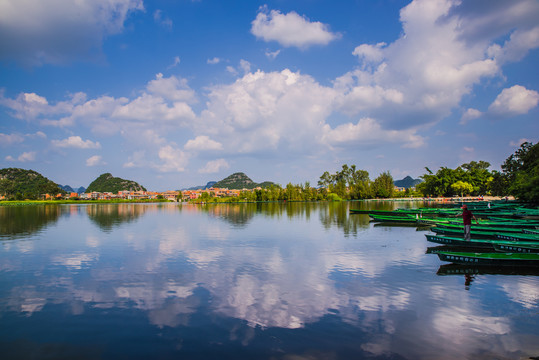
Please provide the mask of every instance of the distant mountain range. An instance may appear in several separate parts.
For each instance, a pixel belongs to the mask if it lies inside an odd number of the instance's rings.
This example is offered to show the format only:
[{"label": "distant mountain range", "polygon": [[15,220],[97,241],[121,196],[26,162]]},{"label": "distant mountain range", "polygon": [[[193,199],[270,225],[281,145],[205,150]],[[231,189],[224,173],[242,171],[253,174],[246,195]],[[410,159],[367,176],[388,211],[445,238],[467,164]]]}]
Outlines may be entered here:
[{"label": "distant mountain range", "polygon": [[411,177],[409,176],[407,176],[403,179],[394,181],[394,185],[398,187],[408,188],[415,187],[415,186],[423,181],[422,179],[414,179]]},{"label": "distant mountain range", "polygon": [[185,190],[203,190],[208,189],[214,186],[217,182],[215,181],[211,181],[206,184],[206,185],[191,187],[192,188],[182,189]]},{"label": "distant mountain range", "polygon": [[217,182],[213,181],[208,182],[205,186],[195,186],[184,190],[198,190],[207,189],[213,187],[217,188],[240,189],[253,189],[257,187],[267,188],[272,185],[276,185],[274,182],[267,181],[260,183],[256,183],[251,179],[243,172],[239,172],[231,175]]},{"label": "distant mountain range", "polygon": [[60,185],[58,186],[66,192],[71,193],[83,194],[86,190],[86,188],[82,187],[82,186],[78,188],[75,189],[68,185]]},{"label": "distant mountain range", "polygon": [[[14,196],[18,193],[22,195],[29,195],[38,196],[45,193],[54,194],[59,192],[68,193],[73,192],[80,193],[96,191],[99,192],[117,192],[122,190],[133,191],[146,191],[146,188],[134,181],[114,177],[109,173],[102,174],[91,183],[87,189],[81,187],[74,189],[68,185],[59,185],[44,177],[35,171],[15,168],[5,168],[0,170],[0,194],[4,194],[8,196]],[[256,183],[243,172],[237,172],[219,181],[210,181],[206,185],[193,187],[186,190],[194,190],[207,189],[213,187],[217,188],[240,189],[252,189],[258,187],[266,188],[272,185],[277,185],[269,180],[261,183]],[[395,186],[407,188],[414,187],[423,181],[420,179],[414,179],[407,175],[404,179],[394,181]]]}]

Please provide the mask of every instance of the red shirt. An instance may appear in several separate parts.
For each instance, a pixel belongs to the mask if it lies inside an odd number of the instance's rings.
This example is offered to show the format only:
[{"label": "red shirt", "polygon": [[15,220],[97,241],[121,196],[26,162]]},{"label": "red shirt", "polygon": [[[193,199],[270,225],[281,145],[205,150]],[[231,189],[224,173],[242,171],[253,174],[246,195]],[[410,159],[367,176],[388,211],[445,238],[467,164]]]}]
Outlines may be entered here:
[{"label": "red shirt", "polygon": [[471,225],[471,220],[473,215],[471,211],[467,209],[465,209],[462,214],[463,222],[464,225]]}]

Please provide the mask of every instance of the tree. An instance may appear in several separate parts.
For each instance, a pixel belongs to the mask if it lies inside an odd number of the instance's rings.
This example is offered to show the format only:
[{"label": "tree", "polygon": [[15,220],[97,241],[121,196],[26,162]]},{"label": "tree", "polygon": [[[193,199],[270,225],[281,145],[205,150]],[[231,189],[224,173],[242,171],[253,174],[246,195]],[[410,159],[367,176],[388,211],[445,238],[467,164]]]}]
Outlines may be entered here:
[{"label": "tree", "polygon": [[516,197],[522,200],[534,202],[539,202],[539,143],[535,144],[524,142],[516,152],[507,159],[502,166],[505,175],[510,185],[509,192]]},{"label": "tree", "polygon": [[375,197],[386,198],[392,198],[394,191],[394,182],[391,175],[388,171],[382,173],[375,179],[373,185]]},{"label": "tree", "polygon": [[459,180],[455,183],[451,185],[451,187],[455,192],[460,193],[460,194],[462,198],[464,193],[469,194],[474,190],[474,188],[471,184]]}]

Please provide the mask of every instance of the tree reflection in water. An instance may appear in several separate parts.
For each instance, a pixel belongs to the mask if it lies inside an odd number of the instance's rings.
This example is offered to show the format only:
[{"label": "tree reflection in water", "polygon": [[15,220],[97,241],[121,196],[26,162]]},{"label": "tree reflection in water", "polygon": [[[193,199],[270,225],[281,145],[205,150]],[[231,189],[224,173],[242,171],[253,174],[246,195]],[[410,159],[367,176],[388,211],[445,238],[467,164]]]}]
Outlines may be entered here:
[{"label": "tree reflection in water", "polygon": [[12,206],[0,206],[0,239],[14,239],[28,236],[38,232],[48,225],[56,222],[62,214],[68,213],[68,208],[58,205],[48,205]]}]

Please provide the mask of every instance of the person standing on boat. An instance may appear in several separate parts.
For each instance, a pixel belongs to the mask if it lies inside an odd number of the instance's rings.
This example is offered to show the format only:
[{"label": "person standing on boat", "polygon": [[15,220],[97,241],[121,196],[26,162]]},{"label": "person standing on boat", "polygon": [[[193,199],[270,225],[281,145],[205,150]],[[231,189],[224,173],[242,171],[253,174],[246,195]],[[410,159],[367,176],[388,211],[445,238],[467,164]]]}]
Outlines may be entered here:
[{"label": "person standing on boat", "polygon": [[478,220],[477,219],[469,209],[468,211],[467,205],[463,205],[462,208],[462,213],[456,216],[462,216],[463,220],[464,230],[464,238],[467,242],[471,240],[471,219],[473,218],[476,222],[476,224],[478,224]]}]

